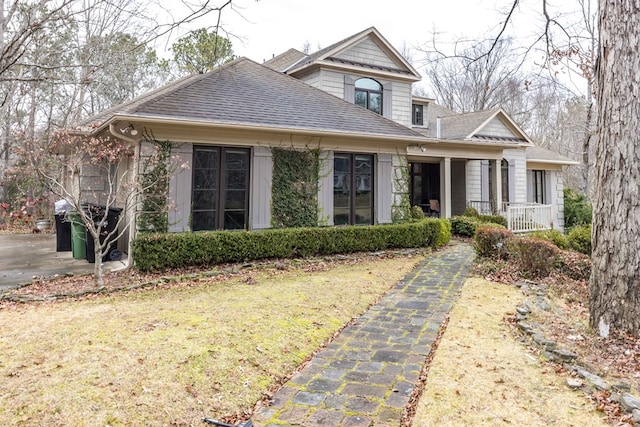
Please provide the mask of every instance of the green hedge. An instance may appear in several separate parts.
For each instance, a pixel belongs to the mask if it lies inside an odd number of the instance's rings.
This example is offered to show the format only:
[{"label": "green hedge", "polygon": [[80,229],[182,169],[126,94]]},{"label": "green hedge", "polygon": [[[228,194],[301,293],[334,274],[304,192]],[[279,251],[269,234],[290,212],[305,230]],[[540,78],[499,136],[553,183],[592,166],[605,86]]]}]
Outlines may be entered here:
[{"label": "green hedge", "polygon": [[417,222],[388,225],[325,227],[278,229],[255,231],[230,231],[147,234],[140,235],[132,241],[132,254],[135,265],[140,271],[151,271],[192,266],[209,266],[229,262],[244,262],[252,260],[270,258],[286,258],[399,248],[422,247],[438,247],[448,243],[452,227],[448,220],[428,218]]}]

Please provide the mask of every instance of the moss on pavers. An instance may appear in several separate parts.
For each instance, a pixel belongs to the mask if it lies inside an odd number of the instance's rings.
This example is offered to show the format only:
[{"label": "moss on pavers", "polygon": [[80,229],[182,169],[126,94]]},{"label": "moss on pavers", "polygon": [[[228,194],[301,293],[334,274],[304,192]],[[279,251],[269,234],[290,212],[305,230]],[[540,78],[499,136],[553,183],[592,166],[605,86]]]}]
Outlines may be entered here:
[{"label": "moss on pavers", "polygon": [[425,361],[445,317],[453,305],[475,256],[471,247],[466,244],[456,243],[430,256],[403,279],[375,306],[349,326],[305,368],[277,393],[270,408],[263,408],[255,414],[256,426],[338,426],[345,427],[398,425]]}]

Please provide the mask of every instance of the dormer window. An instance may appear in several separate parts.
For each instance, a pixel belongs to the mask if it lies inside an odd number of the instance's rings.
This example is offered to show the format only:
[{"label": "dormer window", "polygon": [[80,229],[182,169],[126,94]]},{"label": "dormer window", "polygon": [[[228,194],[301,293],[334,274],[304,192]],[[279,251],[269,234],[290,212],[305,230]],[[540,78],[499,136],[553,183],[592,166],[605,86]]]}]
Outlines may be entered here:
[{"label": "dormer window", "polygon": [[355,81],[355,104],[368,109],[378,114],[382,115],[382,108],[383,88],[381,84],[375,80],[368,78],[362,78]]},{"label": "dormer window", "polygon": [[415,126],[424,126],[424,106],[420,104],[413,104],[412,107],[413,112],[412,115],[412,124]]}]

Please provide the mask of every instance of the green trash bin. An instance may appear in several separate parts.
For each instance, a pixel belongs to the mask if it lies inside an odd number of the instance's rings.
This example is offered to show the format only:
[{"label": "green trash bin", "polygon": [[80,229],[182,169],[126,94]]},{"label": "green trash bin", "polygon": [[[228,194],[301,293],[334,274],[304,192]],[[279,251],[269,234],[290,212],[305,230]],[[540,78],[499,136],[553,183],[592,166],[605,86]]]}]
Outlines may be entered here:
[{"label": "green trash bin", "polygon": [[85,227],[82,221],[81,215],[77,212],[69,212],[68,215],[71,222],[71,237],[72,255],[74,259],[86,259],[86,234]]}]

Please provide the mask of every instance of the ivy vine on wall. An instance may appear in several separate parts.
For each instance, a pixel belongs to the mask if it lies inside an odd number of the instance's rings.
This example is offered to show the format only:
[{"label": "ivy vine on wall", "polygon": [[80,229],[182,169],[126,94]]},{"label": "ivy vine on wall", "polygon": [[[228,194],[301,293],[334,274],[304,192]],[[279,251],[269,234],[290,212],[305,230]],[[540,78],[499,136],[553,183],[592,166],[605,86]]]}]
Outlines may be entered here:
[{"label": "ivy vine on wall", "polygon": [[169,181],[170,174],[169,167],[169,163],[171,151],[171,141],[157,141],[152,137],[148,137],[147,142],[152,143],[155,149],[152,155],[146,158],[143,164],[143,169],[141,179],[141,212],[138,218],[138,229],[143,232],[168,232],[168,203]]},{"label": "ivy vine on wall", "polygon": [[304,227],[318,226],[318,196],[320,163],[318,149],[309,149],[301,150],[278,148],[272,148],[273,171],[272,184],[272,215],[271,224],[273,228]]}]

